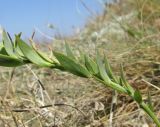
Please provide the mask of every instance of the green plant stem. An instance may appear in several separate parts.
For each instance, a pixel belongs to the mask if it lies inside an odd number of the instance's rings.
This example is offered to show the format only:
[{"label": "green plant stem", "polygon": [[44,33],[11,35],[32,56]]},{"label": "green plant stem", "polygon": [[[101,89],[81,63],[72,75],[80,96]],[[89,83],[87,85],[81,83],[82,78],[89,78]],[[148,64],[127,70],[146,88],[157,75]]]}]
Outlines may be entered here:
[{"label": "green plant stem", "polygon": [[[137,103],[140,107],[142,109],[146,112],[155,123],[157,126],[158,127],[160,127],[160,122],[157,117],[154,113],[148,106],[148,105],[143,102],[141,103]],[[112,84],[108,84],[102,80],[95,76],[93,76],[93,78],[102,83],[103,84],[104,84],[110,87],[115,90],[116,90],[121,93],[128,94],[127,92],[123,87],[116,83],[112,82],[109,82]],[[118,88],[113,86],[120,86]],[[134,97],[133,96],[129,96],[133,98],[134,101]]]},{"label": "green plant stem", "polygon": [[155,112],[151,112],[153,111],[147,106],[147,103],[146,105],[143,101],[141,104],[139,104],[142,109],[150,116],[157,126],[158,127],[160,127],[160,122],[157,117],[154,113]]},{"label": "green plant stem", "polygon": [[[54,58],[55,57],[56,57],[53,61],[41,52],[40,52],[32,47],[31,47],[17,36],[16,37],[16,42],[15,40],[14,45],[17,43],[18,48],[13,47],[12,41],[10,40],[9,39],[8,35],[4,30],[3,33],[4,42],[2,46],[6,51],[5,55],[1,50],[0,55],[0,64],[1,66],[12,67],[18,66],[29,63],[33,63],[39,66],[44,67],[48,67],[61,70],[62,71],[67,71],[78,76],[89,78],[91,78],[91,77],[116,91],[129,96],[135,101],[136,101],[140,108],[144,110],[152,119],[157,126],[158,127],[160,127],[160,122],[155,114],[152,110],[142,99],[142,97],[139,91],[135,91],[132,87],[125,79],[123,72],[123,68],[121,69],[122,75],[121,73],[120,81],[117,81],[113,74],[109,64],[105,59],[105,67],[103,66],[104,64],[102,60],[101,60],[98,51],[97,53],[97,57],[96,62],[92,61],[89,57],[86,57],[86,60],[85,65],[81,65],[74,57],[68,45],[66,45],[67,55],[53,51]],[[19,53],[17,52],[21,52],[22,56],[14,53]],[[14,48],[15,52],[12,52]]]},{"label": "green plant stem", "polygon": [[105,85],[112,88],[112,89],[116,90],[121,93],[125,94],[129,94],[128,93],[124,87],[118,84],[111,81],[108,83],[107,83],[99,78],[95,76],[93,76],[93,78]]}]

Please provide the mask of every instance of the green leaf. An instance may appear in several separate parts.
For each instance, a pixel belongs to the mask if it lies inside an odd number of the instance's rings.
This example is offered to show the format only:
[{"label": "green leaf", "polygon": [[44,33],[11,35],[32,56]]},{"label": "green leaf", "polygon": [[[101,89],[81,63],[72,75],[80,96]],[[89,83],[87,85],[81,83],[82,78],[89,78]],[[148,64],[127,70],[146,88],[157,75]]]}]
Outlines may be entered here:
[{"label": "green leaf", "polygon": [[5,55],[9,56],[8,55],[8,54],[5,49],[6,48],[2,47],[0,49],[0,54]]},{"label": "green leaf", "polygon": [[85,55],[79,48],[79,55],[80,53],[79,61],[80,63],[85,64]]},{"label": "green leaf", "polygon": [[71,50],[69,45],[67,45],[69,44],[65,42],[65,45],[67,56],[71,58],[71,59],[75,59],[76,61],[76,59],[72,51]]},{"label": "green leaf", "polygon": [[151,97],[150,92],[148,92],[148,99],[147,100],[149,108],[154,112],[154,106],[153,108]]},{"label": "green leaf", "polygon": [[16,40],[19,47],[24,56],[30,61],[40,66],[45,67],[52,67],[55,65],[53,64],[52,64],[46,61],[39,56],[36,51],[33,50],[35,49],[33,49],[27,44],[17,36],[16,35]]},{"label": "green leaf", "polygon": [[128,82],[126,80],[123,69],[123,66],[121,64],[121,79],[123,84],[126,88],[129,93],[129,94],[133,95],[134,93],[134,89],[130,86],[132,85],[128,84]]},{"label": "green leaf", "polygon": [[56,52],[53,51],[54,56],[55,56],[61,65],[65,69],[77,75],[85,77],[91,77],[91,75],[87,69],[78,63],[74,61],[74,60],[67,56],[63,54]]},{"label": "green leaf", "polygon": [[0,50],[3,46],[4,48],[3,42],[0,42]]},{"label": "green leaf", "polygon": [[4,55],[8,55],[8,54],[5,49],[3,43],[0,43],[0,54]]},{"label": "green leaf", "polygon": [[5,49],[8,55],[9,55],[16,58],[16,56],[14,52],[14,46],[12,41],[8,33],[4,32],[6,31],[4,29],[2,33],[2,38]]},{"label": "green leaf", "polygon": [[123,86],[123,82],[121,77],[119,77],[119,83],[122,87]]},{"label": "green leaf", "polygon": [[106,72],[106,70],[104,64],[103,64],[98,51],[97,50],[97,54],[96,59],[99,71],[101,78],[108,84],[110,84],[110,80],[111,81]]},{"label": "green leaf", "polygon": [[120,70],[121,74],[121,78],[125,86],[126,85],[128,84],[125,77],[123,67],[121,63],[121,65],[120,68],[121,66]]},{"label": "green leaf", "polygon": [[45,52],[40,51],[36,48],[35,44],[32,39],[30,39],[32,48],[34,49],[41,58],[50,63],[54,63],[53,62],[47,55],[48,54],[43,53]]},{"label": "green leaf", "polygon": [[128,28],[126,30],[129,35],[133,37],[138,39],[143,37],[143,31],[138,30],[132,27],[128,26]]},{"label": "green leaf", "polygon": [[20,46],[15,46],[15,49],[17,56],[21,58],[26,59],[21,50],[19,47]]},{"label": "green leaf", "polygon": [[105,56],[104,62],[105,60],[105,67],[108,75],[114,82],[118,83],[118,82],[113,73],[110,65],[106,57]]},{"label": "green leaf", "polygon": [[50,58],[55,64],[56,65],[60,64],[59,63],[59,62],[56,58],[53,53],[53,51],[52,50],[50,54]]},{"label": "green leaf", "polygon": [[54,60],[53,62],[49,57],[50,56],[46,56],[48,55],[43,52],[38,50],[34,50],[39,54],[40,57],[41,55],[41,59],[42,58],[46,61],[54,64]]},{"label": "green leaf", "polygon": [[20,38],[21,38],[22,34],[22,32],[21,32],[16,35]]},{"label": "green leaf", "polygon": [[18,45],[17,39],[15,38],[19,37],[20,38],[22,33],[17,34],[19,35],[15,35],[14,47],[16,56],[19,58],[24,59],[22,60],[27,60],[27,59],[23,54],[21,50]]},{"label": "green leaf", "polygon": [[97,65],[89,56],[85,55],[85,64],[88,70],[93,74],[98,74],[98,66]]},{"label": "green leaf", "polygon": [[23,65],[24,64],[23,61],[20,60],[14,57],[4,55],[0,54],[0,66],[10,67],[14,67]]},{"label": "green leaf", "polygon": [[136,90],[134,93],[134,97],[135,101],[136,101],[140,104],[142,102],[142,98],[141,94],[139,90]]},{"label": "green leaf", "polygon": [[113,89],[123,93],[126,93],[126,90],[123,88],[124,87],[116,83],[111,81],[106,72],[106,70],[104,64],[103,65],[101,58],[100,60],[100,56],[98,52],[97,53],[97,58],[96,59],[99,70],[100,75],[102,79],[103,80],[104,80],[105,85],[106,85],[112,88]]}]

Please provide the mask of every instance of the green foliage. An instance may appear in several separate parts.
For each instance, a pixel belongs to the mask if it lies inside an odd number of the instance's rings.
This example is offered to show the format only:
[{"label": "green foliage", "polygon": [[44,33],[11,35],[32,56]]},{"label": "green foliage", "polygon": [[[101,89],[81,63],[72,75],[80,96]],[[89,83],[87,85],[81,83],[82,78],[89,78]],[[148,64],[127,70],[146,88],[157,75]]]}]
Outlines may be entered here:
[{"label": "green foliage", "polygon": [[97,50],[96,60],[95,61],[88,56],[82,53],[81,54],[81,60],[75,57],[74,53],[71,50],[67,42],[65,46],[66,50],[66,54],[58,53],[60,52],[53,51],[53,55],[54,59],[49,58],[46,54],[41,51],[37,50],[33,42],[31,46],[24,42],[20,37],[20,35],[16,35],[16,39],[13,43],[12,41],[8,34],[4,31],[3,32],[3,43],[0,44],[0,66],[12,67],[19,66],[24,65],[22,64],[32,63],[37,65],[41,67],[49,67],[59,69],[63,71],[67,71],[79,76],[87,78],[93,78],[99,81],[105,85],[121,93],[129,95],[132,99],[136,101],[139,106],[151,117],[158,127],[160,127],[160,123],[157,118],[153,111],[153,108],[151,104],[151,99],[149,94],[148,99],[148,104],[144,104],[146,103],[142,100],[142,96],[140,92],[141,91],[136,90],[127,82],[125,78],[124,73],[122,66],[121,67],[121,75],[119,79],[119,80],[115,77],[113,73],[110,65],[107,59],[102,59]]},{"label": "green foliage", "polygon": [[125,87],[129,95],[132,96],[134,95],[134,90],[126,80],[123,69],[122,64],[121,66],[121,78],[120,76],[121,81],[120,79],[122,85]]},{"label": "green foliage", "polygon": [[141,94],[139,90],[137,90],[134,92],[134,96],[135,102],[136,100],[139,104],[140,103],[142,102],[142,98]]},{"label": "green foliage", "polygon": [[[8,55],[3,45],[1,45],[0,48],[0,54],[4,55]],[[2,43],[1,42],[1,44],[2,44]]]},{"label": "green foliage", "polygon": [[35,50],[35,51],[41,58],[50,63],[54,63],[53,62],[45,53],[40,51],[36,48],[35,44],[32,39],[30,39],[32,48]]},{"label": "green foliage", "polygon": [[138,29],[135,28],[130,26],[125,26],[127,27],[123,29],[129,34],[127,35],[129,35],[134,38],[139,39],[143,37],[144,36],[144,32],[142,30]]},{"label": "green foliage", "polygon": [[21,50],[23,54],[27,59],[35,64],[36,64],[43,67],[43,66],[47,67],[51,67],[55,65],[54,64],[49,62],[44,59],[32,48],[17,36],[16,39],[16,40],[18,44],[17,43],[18,46]]},{"label": "green foliage", "polygon": [[13,67],[20,66],[24,64],[23,61],[22,61],[11,56],[7,56],[7,55],[0,54],[0,65],[2,66],[9,67]]},{"label": "green foliage", "polygon": [[110,84],[111,81],[109,77],[108,76],[107,71],[106,73],[105,67],[101,59],[98,51],[97,50],[96,60],[98,67],[100,76],[104,81],[105,82],[108,84]]},{"label": "green foliage", "polygon": [[66,42],[65,45],[67,56],[71,58],[72,59],[76,59],[68,44]]},{"label": "green foliage", "polygon": [[85,55],[84,58],[85,56],[85,61],[84,59],[86,67],[93,75],[97,75],[98,73],[98,66],[97,65],[89,56]]},{"label": "green foliage", "polygon": [[81,76],[87,77],[91,77],[91,75],[89,71],[83,66],[69,57],[68,57],[65,55],[57,52],[53,52],[53,53],[63,68],[73,73],[74,74]]},{"label": "green foliage", "polygon": [[117,80],[113,73],[107,58],[105,56],[104,62],[105,60],[105,68],[107,72],[108,75],[111,79],[112,80],[117,83],[119,82]]},{"label": "green foliage", "polygon": [[12,41],[8,33],[4,32],[6,31],[4,29],[2,35],[3,39],[2,37],[3,43],[3,44],[8,55],[9,55],[16,58],[16,56],[14,52],[14,46]]},{"label": "green foliage", "polygon": [[149,108],[153,111],[154,111],[154,109],[152,103],[150,92],[148,92],[148,100],[147,98]]}]

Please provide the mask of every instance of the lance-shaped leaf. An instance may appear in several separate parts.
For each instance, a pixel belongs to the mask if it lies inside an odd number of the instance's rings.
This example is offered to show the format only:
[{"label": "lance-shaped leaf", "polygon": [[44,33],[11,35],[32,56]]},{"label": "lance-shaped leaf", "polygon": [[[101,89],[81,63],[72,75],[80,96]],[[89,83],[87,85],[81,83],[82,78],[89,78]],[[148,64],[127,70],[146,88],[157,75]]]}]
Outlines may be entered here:
[{"label": "lance-shaped leaf", "polygon": [[91,77],[91,75],[87,69],[83,66],[75,61],[69,57],[63,54],[56,52],[53,51],[54,56],[55,56],[61,65],[65,69],[77,75],[85,77]]},{"label": "lance-shaped leaf", "polygon": [[71,50],[71,49],[67,42],[65,42],[65,45],[67,56],[71,58],[71,59],[75,59],[76,61],[76,59],[72,51]]},{"label": "lance-shaped leaf", "polygon": [[8,54],[5,49],[3,43],[0,43],[0,54],[4,55],[8,55]]},{"label": "lance-shaped leaf", "polygon": [[123,93],[126,93],[126,90],[120,85],[111,81],[106,72],[105,66],[104,65],[102,61],[98,52],[97,53],[97,58],[96,59],[99,71],[100,75],[102,79],[103,81],[104,79],[105,84],[110,87],[113,88],[113,89]]},{"label": "lance-shaped leaf", "polygon": [[15,35],[15,39],[14,45],[15,51],[18,57],[20,57],[24,59],[25,59],[25,57],[20,49],[18,45],[17,39],[16,38],[19,37],[20,38],[22,34],[22,33],[17,34],[19,35]]},{"label": "lance-shaped leaf", "polygon": [[78,60],[80,63],[85,64],[85,55],[79,48],[79,54],[80,56]]},{"label": "lance-shaped leaf", "polygon": [[113,73],[110,65],[106,57],[105,56],[104,62],[105,60],[105,67],[108,75],[114,82],[118,83],[118,82]]},{"label": "lance-shaped leaf", "polygon": [[98,74],[98,66],[97,65],[89,56],[85,55],[85,65],[90,72],[95,75],[96,74]]},{"label": "lance-shaped leaf", "polygon": [[8,55],[9,55],[16,58],[16,56],[14,52],[14,46],[12,41],[8,33],[7,32],[6,33],[4,29],[2,33],[2,38],[5,49]]},{"label": "lance-shaped leaf", "polygon": [[0,54],[8,56],[8,54],[3,46],[2,48],[1,46],[0,50]]},{"label": "lance-shaped leaf", "polygon": [[41,51],[36,48],[35,44],[31,38],[30,40],[32,48],[37,52],[37,53],[41,58],[50,63],[54,63],[53,62],[47,55],[46,53],[45,55],[45,53]]},{"label": "lance-shaped leaf", "polygon": [[35,50],[41,58],[42,58],[46,61],[50,63],[54,63],[53,64],[56,62],[52,60],[48,57],[50,56],[46,56],[48,55],[43,52],[37,49],[38,50]]},{"label": "lance-shaped leaf", "polygon": [[19,47],[25,57],[30,61],[40,66],[44,67],[44,66],[48,67],[52,67],[55,65],[53,64],[52,64],[46,61],[39,56],[36,51],[33,50],[35,49],[33,49],[27,44],[17,36],[16,35],[16,40]]},{"label": "lance-shaped leaf", "polygon": [[134,100],[138,102],[140,104],[142,102],[142,98],[141,94],[139,90],[136,90],[134,93]]},{"label": "lance-shaped leaf", "polygon": [[148,93],[148,99],[147,100],[149,108],[154,112],[154,108],[152,104],[152,101],[151,96],[149,91]]},{"label": "lance-shaped leaf", "polygon": [[106,74],[106,70],[104,64],[103,64],[98,51],[97,52],[96,59],[99,71],[101,78],[108,84],[110,84],[110,80],[111,82],[110,77],[109,79],[107,72]]},{"label": "lance-shaped leaf", "polygon": [[3,46],[4,48],[3,42],[0,42],[0,50]]},{"label": "lance-shaped leaf", "polygon": [[16,37],[20,38],[22,34],[21,32],[17,35],[15,35],[15,39],[14,44],[15,53],[18,58],[24,60],[22,61],[26,63],[30,63],[32,62],[28,60],[23,54],[19,46],[18,45],[19,42],[18,42],[16,38],[18,38]]},{"label": "lance-shaped leaf", "polygon": [[0,54],[0,66],[10,67],[14,67],[23,65],[24,64],[23,61],[20,60],[14,57],[10,56],[8,56]]},{"label": "lance-shaped leaf", "polygon": [[129,94],[133,95],[134,94],[134,90],[129,83],[128,85],[128,82],[127,82],[125,77],[124,74],[123,68],[121,64],[121,77],[123,84],[126,88]]},{"label": "lance-shaped leaf", "polygon": [[53,51],[51,51],[50,56],[49,56],[51,60],[56,64],[54,65],[58,65],[59,63],[59,62],[56,58],[53,53]]},{"label": "lance-shaped leaf", "polygon": [[121,77],[119,77],[119,84],[122,86],[124,86],[123,82]]}]

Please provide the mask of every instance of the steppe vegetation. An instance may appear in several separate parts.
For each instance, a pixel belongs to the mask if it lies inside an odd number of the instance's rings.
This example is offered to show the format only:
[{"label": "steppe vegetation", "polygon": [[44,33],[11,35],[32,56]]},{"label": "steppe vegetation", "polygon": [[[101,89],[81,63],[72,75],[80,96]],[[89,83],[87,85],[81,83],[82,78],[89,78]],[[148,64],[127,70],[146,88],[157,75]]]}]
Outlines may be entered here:
[{"label": "steppe vegetation", "polygon": [[86,25],[84,29],[77,35],[70,37],[62,38],[58,38],[44,48],[44,45],[38,44],[34,42],[34,35],[29,40],[30,46],[21,39],[21,33],[16,35],[12,42],[7,32],[3,31],[3,41],[0,46],[0,59],[1,71],[0,79],[1,83],[0,90],[0,126],[9,127],[15,126],[16,127],[95,127],[149,127],[160,126],[159,122],[160,114],[160,56],[160,0],[122,0],[118,3],[106,5],[106,11],[101,15],[90,17],[91,19]]}]

